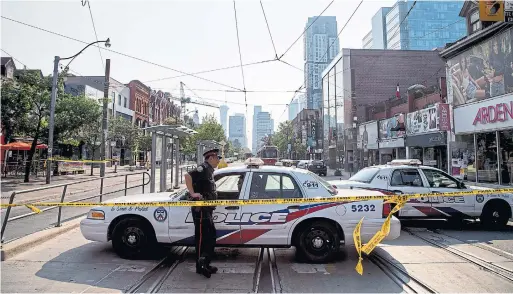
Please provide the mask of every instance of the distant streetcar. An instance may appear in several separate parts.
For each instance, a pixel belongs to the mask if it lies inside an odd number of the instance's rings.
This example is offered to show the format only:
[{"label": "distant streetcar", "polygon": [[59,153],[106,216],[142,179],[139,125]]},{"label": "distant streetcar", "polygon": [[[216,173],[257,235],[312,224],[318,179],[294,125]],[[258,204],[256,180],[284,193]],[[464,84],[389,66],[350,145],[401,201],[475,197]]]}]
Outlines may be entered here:
[{"label": "distant streetcar", "polygon": [[275,165],[278,160],[278,148],[275,146],[263,146],[258,150],[257,155],[257,157],[262,159],[265,165]]}]

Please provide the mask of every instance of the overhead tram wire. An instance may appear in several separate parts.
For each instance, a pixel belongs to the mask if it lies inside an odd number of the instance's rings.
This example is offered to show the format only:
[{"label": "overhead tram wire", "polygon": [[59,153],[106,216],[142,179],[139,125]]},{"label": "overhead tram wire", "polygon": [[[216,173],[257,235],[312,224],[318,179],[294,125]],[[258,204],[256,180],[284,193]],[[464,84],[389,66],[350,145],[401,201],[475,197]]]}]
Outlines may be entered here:
[{"label": "overhead tram wire", "polygon": [[[189,73],[179,70],[163,65],[134,56],[124,53],[107,48],[100,47],[101,50],[105,50],[125,57],[129,58],[158,67],[177,72],[182,74],[185,76],[189,76],[215,84],[243,92],[243,90],[238,88],[198,76],[194,74]],[[77,42],[84,44],[88,44],[90,43],[71,37],[52,31],[33,25],[29,24],[3,16],[1,18],[23,25],[51,34]]]},{"label": "overhead tram wire", "polygon": [[[90,1],[88,0],[84,1],[86,2],[82,1],[82,6],[86,6],[84,5],[87,4],[91,20],[95,36],[97,42],[99,41],[98,37],[92,12],[90,5]],[[102,69],[105,68],[105,64],[104,63],[102,54],[99,43],[95,45],[97,46],[100,56],[102,65]]]},{"label": "overhead tram wire", "polygon": [[236,32],[238,48],[240,62],[240,66],[241,70],[243,84],[244,90],[244,97],[246,105],[246,113],[247,111],[247,97],[245,80],[244,69],[242,59],[241,49],[240,42],[239,32],[238,25],[237,12],[236,8],[236,4],[235,0],[233,0],[233,5],[235,21]]},{"label": "overhead tram wire", "polygon": [[6,51],[2,48],[0,48],[1,51],[8,55],[13,59],[23,65],[23,66],[28,68],[28,66],[24,63],[18,59],[16,58],[12,55]]},{"label": "overhead tram wire", "polygon": [[266,24],[268,31],[273,47],[275,55],[275,59],[277,60],[279,59],[278,56],[274,41],[272,36],[270,28],[266,15],[263,5],[262,0],[260,0],[260,4],[262,11]]},{"label": "overhead tram wire", "polygon": [[323,14],[334,2],[334,0],[332,0],[327,6],[314,20],[302,33],[288,48],[278,59],[279,60],[284,57],[284,55],[288,53],[290,50],[297,42],[307,31],[318,19],[319,17],[323,15]]},{"label": "overhead tram wire", "polygon": [[[325,57],[331,47],[335,42],[347,26],[360,7],[363,2],[363,0],[361,0],[357,7],[354,10],[342,28],[337,35],[337,37],[331,44],[327,49],[323,56],[319,59],[321,60]],[[308,76],[306,76],[302,85],[297,89],[295,94],[285,108],[283,112],[280,116],[280,119],[286,111],[290,104],[293,100],[298,91],[305,87],[306,84],[308,79]],[[283,63],[298,69],[298,68],[286,62],[282,61]]]}]

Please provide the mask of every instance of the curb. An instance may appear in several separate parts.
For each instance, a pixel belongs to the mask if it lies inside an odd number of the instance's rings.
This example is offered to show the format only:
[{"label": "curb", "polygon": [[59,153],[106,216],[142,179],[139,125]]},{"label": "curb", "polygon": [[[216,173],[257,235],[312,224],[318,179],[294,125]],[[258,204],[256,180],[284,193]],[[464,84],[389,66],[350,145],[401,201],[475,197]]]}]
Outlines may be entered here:
[{"label": "curb", "polygon": [[61,227],[55,227],[40,231],[21,238],[8,243],[4,245],[2,245],[0,255],[0,260],[3,261],[10,259],[19,254],[29,250],[46,242],[54,238],[67,232],[80,226],[80,223],[83,217],[78,218],[62,224]]}]

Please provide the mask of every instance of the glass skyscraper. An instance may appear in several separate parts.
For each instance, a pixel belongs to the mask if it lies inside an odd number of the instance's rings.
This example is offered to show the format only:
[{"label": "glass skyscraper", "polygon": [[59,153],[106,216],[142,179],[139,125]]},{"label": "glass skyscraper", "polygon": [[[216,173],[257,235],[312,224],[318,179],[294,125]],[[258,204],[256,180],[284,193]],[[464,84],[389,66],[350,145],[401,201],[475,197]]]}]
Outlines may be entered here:
[{"label": "glass skyscraper", "polygon": [[[396,2],[394,6],[390,8],[381,8],[379,12],[387,11],[386,15],[383,19],[384,23],[376,23],[377,17],[373,17],[371,33],[367,34],[362,41],[365,48],[380,49],[411,50],[430,50],[440,47],[444,47],[447,43],[451,43],[465,36],[467,31],[466,28],[465,19],[459,16],[461,10],[464,3],[463,1],[417,1],[417,2],[406,18],[408,12],[413,5],[414,1],[410,0],[401,0]],[[375,36],[375,32],[381,32],[384,27],[386,41],[375,44],[371,38]]]}]

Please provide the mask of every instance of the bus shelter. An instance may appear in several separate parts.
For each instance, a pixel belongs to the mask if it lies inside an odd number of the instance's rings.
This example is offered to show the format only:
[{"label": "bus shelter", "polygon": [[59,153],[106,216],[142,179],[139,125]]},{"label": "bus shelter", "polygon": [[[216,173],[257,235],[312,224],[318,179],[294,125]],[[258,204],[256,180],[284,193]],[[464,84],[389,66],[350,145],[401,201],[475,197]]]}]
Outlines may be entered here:
[{"label": "bus shelter", "polygon": [[203,153],[211,149],[212,149],[216,148],[221,149],[221,144],[213,140],[198,140],[197,143],[197,163],[198,165],[202,163],[203,163]]},{"label": "bus shelter", "polygon": [[[180,125],[158,125],[156,126],[151,126],[144,129],[152,135],[151,169],[150,193],[155,193],[156,169],[157,138],[160,137],[162,140],[162,145],[160,175],[160,191],[163,192],[167,190],[166,175],[167,177],[167,161],[170,154],[172,160],[173,154],[175,158],[174,170],[174,188],[178,188],[179,182],[179,170],[180,148],[180,140],[186,137],[198,133],[195,131],[187,127]],[[171,169],[171,181],[173,181],[173,173]],[[167,152],[169,147],[171,147],[171,152]],[[174,144],[174,151],[172,147]]]}]

